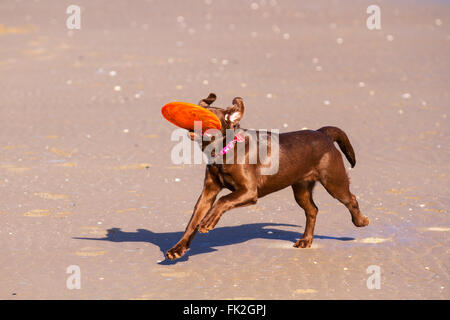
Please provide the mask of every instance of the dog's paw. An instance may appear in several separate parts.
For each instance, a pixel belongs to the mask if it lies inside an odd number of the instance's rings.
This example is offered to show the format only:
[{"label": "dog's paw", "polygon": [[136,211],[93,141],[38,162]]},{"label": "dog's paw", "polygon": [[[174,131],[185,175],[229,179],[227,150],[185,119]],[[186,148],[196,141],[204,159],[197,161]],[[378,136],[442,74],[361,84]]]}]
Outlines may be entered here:
[{"label": "dog's paw", "polygon": [[368,217],[361,215],[361,217],[357,219],[352,219],[353,224],[357,227],[364,227],[368,225],[370,221]]},{"label": "dog's paw", "polygon": [[299,248],[310,248],[312,244],[313,239],[305,238],[301,238],[303,239],[299,239],[293,246]]},{"label": "dog's paw", "polygon": [[208,224],[202,223],[198,226],[198,231],[201,233],[206,233],[210,231],[211,230],[213,229],[211,228],[210,228],[206,225]]},{"label": "dog's paw", "polygon": [[183,256],[187,250],[186,246],[178,244],[166,252],[166,257],[170,260],[178,259],[179,258]]},{"label": "dog's paw", "polygon": [[200,223],[198,227],[198,231],[201,233],[206,233],[210,231],[214,228],[217,223],[219,219],[215,216],[206,216]]}]

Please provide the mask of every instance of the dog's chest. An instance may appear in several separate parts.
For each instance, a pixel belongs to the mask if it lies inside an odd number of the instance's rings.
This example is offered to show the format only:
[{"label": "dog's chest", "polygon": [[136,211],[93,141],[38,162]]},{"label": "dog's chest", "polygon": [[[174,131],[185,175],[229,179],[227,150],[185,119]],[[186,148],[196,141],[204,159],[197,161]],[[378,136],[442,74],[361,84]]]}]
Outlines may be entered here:
[{"label": "dog's chest", "polygon": [[210,165],[210,170],[213,175],[218,181],[221,185],[221,186],[229,189],[233,192],[236,188],[236,184],[232,176],[225,170],[223,165],[217,164],[213,164],[215,165]]}]

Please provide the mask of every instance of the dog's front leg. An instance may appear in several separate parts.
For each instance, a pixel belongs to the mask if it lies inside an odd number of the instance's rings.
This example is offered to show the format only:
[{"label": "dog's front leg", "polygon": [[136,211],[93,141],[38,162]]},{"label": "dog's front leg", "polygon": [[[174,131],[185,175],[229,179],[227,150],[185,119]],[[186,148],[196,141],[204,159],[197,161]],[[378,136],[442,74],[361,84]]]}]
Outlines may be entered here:
[{"label": "dog's front leg", "polygon": [[198,228],[198,232],[205,233],[213,229],[220,219],[223,213],[234,208],[254,204],[257,202],[257,191],[255,187],[251,189],[240,189],[220,198],[215,205],[211,208],[207,214],[203,219]]},{"label": "dog's front leg", "polygon": [[166,257],[171,260],[179,258],[184,255],[195,235],[197,230],[197,227],[208,211],[212,206],[215,200],[217,195],[221,189],[207,169],[203,190],[194,208],[194,211],[189,222],[187,226],[184,234],[177,244],[166,252]]}]

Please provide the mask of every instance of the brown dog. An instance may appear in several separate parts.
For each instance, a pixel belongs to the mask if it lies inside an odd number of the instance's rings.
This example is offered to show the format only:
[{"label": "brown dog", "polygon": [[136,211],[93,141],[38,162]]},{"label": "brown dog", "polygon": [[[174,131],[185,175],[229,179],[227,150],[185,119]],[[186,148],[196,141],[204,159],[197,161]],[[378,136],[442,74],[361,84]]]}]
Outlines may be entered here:
[{"label": "brown dog", "polygon": [[[363,227],[369,225],[369,219],[360,212],[356,197],[349,191],[349,181],[341,155],[333,143],[336,142],[353,168],[356,162],[354,152],[346,134],[341,129],[334,127],[324,127],[316,131],[305,130],[279,134],[279,168],[277,173],[270,175],[260,175],[262,165],[259,159],[256,164],[239,164],[235,162],[231,164],[226,163],[220,164],[207,164],[203,190],[195,206],[194,211],[183,236],[175,246],[166,252],[167,259],[176,259],[184,255],[197,231],[204,233],[213,229],[218,222],[223,213],[234,208],[255,204],[259,198],[292,185],[295,199],[306,215],[306,225],[304,234],[294,245],[294,247],[307,248],[312,245],[314,228],[318,209],[312,198],[312,192],[315,184],[318,180],[331,195],[345,205],[350,211],[353,224],[358,227]],[[225,130],[239,128],[239,122],[244,113],[244,106],[242,98],[235,98],[232,106],[226,109],[211,107],[212,103],[216,100],[216,95],[212,93],[198,103],[214,113],[220,120],[222,124],[222,134],[225,135]],[[233,192],[222,197],[214,204],[217,195],[225,187]],[[202,139],[195,132],[189,132],[191,139],[195,140]],[[202,140],[201,145],[203,150],[211,143]],[[246,139],[246,146],[250,142]]]}]

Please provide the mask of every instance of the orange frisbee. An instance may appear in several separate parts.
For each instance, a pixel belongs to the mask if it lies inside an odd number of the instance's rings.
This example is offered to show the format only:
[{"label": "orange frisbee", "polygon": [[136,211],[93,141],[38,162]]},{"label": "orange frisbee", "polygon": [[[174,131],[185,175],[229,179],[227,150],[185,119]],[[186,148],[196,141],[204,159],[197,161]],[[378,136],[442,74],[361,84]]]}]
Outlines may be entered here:
[{"label": "orange frisbee", "polygon": [[172,102],[165,105],[161,110],[163,116],[167,120],[173,124],[182,128],[189,130],[194,130],[194,121],[202,121],[202,133],[209,129],[221,129],[221,122],[215,114],[208,110],[204,108],[194,104],[183,102]]}]

